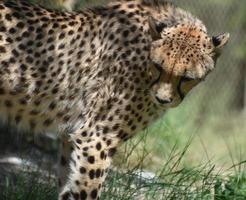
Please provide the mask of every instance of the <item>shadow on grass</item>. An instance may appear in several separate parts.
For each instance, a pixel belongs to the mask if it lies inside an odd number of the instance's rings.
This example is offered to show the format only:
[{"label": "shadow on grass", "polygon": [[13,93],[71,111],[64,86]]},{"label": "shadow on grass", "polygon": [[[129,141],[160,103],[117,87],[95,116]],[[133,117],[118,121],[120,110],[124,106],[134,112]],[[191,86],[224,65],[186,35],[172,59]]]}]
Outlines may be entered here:
[{"label": "shadow on grass", "polygon": [[6,175],[3,181],[1,181],[0,190],[0,199],[3,200],[57,200],[57,188],[56,188],[54,179],[47,179],[44,181],[40,181],[40,177],[42,177],[42,174],[38,171],[36,172],[32,172],[30,173],[26,172],[22,172],[14,173]]},{"label": "shadow on grass", "polygon": [[[236,164],[232,167],[232,172],[225,174],[225,172],[217,172],[215,165],[211,165],[211,162],[204,165],[193,167],[184,167],[180,164],[190,144],[186,145],[183,150],[179,151],[174,147],[165,165],[161,167],[161,171],[155,174],[146,173],[141,167],[141,163],[144,159],[140,159],[138,164],[127,169],[117,170],[112,169],[107,177],[106,186],[102,194],[101,200],[174,200],[178,199],[191,200],[195,200],[199,199],[206,200],[246,200],[246,173],[242,170],[245,162],[243,162]],[[6,175],[0,186],[0,200],[57,200],[57,193],[56,182],[54,176],[45,176],[38,171],[31,172],[26,170],[24,172],[12,173]]]}]

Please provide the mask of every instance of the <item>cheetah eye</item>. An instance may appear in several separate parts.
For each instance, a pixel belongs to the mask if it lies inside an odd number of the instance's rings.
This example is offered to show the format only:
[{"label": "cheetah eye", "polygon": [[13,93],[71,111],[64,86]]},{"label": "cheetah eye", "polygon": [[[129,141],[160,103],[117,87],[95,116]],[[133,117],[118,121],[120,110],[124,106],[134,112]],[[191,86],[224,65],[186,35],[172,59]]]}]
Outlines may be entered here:
[{"label": "cheetah eye", "polygon": [[195,80],[195,78],[187,76],[182,76],[181,78],[182,82],[186,82]]}]

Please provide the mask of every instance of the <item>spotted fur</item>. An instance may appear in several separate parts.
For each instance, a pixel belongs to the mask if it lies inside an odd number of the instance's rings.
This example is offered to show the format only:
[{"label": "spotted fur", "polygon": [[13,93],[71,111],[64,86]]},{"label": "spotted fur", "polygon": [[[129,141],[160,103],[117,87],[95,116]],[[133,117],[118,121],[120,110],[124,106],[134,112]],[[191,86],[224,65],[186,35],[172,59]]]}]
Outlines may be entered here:
[{"label": "spotted fur", "polygon": [[215,58],[228,39],[228,35],[222,35],[211,39],[207,34],[206,29],[202,22],[190,14],[164,1],[146,0],[125,1],[111,2],[107,6],[99,7],[94,7],[77,12],[60,12],[47,9],[21,1],[0,1],[0,114],[10,123],[18,127],[28,129],[34,132],[43,132],[48,131],[60,133],[63,139],[59,175],[60,191],[59,200],[86,200],[99,199],[101,189],[113,156],[118,146],[161,116],[167,108],[177,106],[188,92],[203,79],[214,68]]}]

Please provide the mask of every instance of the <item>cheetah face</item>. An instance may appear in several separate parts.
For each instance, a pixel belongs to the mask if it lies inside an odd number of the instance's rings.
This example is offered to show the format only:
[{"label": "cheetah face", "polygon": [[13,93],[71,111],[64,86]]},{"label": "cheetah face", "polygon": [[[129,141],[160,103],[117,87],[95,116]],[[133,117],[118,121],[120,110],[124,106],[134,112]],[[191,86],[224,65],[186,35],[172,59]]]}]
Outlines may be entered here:
[{"label": "cheetah face", "polygon": [[189,91],[206,78],[210,71],[214,69],[216,61],[222,49],[229,39],[229,34],[224,34],[214,37],[209,37],[205,31],[194,25],[190,24],[180,24],[171,27],[167,27],[159,32],[157,31],[161,29],[153,25],[150,25],[150,29],[152,29],[153,41],[151,49],[151,59],[153,63],[153,73],[158,74],[158,79],[153,83],[151,88],[152,96],[157,104],[160,104],[166,107],[174,107],[180,104]]}]

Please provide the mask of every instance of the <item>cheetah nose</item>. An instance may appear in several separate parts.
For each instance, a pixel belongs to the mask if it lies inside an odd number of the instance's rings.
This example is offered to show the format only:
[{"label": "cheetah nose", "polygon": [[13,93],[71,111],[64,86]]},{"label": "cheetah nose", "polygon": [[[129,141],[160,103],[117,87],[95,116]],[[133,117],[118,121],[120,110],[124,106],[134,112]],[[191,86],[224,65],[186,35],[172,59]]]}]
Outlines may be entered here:
[{"label": "cheetah nose", "polygon": [[172,98],[168,99],[160,99],[157,95],[156,97],[157,101],[161,104],[168,104],[172,102],[174,100]]}]

